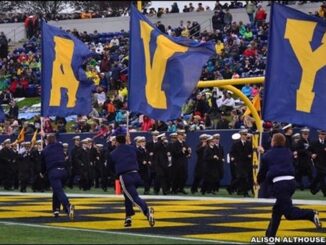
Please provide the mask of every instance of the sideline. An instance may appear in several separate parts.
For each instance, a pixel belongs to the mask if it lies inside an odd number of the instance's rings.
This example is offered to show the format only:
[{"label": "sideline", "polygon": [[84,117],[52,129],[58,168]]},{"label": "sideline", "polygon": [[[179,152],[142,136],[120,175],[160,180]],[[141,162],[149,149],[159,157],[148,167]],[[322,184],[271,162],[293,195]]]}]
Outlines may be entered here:
[{"label": "sideline", "polygon": [[[148,199],[155,200],[196,200],[203,201],[201,200],[220,201],[228,201],[241,202],[262,203],[275,203],[275,199],[256,198],[246,198],[212,197],[206,197],[186,196],[152,195],[140,195],[140,197],[146,200]],[[67,193],[67,197],[75,197],[106,198],[119,198],[123,199],[123,195],[103,194],[79,194]],[[15,196],[33,196],[48,197],[52,197],[52,193],[31,193],[9,192],[0,192],[0,196],[6,195]],[[293,199],[293,204],[314,205],[326,205],[326,201],[316,200],[309,200]]]}]

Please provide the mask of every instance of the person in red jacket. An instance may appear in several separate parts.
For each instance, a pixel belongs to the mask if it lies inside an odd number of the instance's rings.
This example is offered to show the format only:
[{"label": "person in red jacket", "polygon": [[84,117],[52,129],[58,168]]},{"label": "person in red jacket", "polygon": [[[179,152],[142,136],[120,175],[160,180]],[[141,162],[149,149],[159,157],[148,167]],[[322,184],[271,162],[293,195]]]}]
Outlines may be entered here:
[{"label": "person in red jacket", "polygon": [[245,57],[252,57],[256,56],[257,52],[257,50],[249,44],[243,54]]},{"label": "person in red jacket", "polygon": [[23,91],[23,94],[26,98],[28,94],[29,82],[25,75],[22,75],[22,76],[19,82],[21,86]]},{"label": "person in red jacket", "polygon": [[18,80],[17,76],[13,76],[13,80],[11,82],[9,87],[9,91],[13,94],[17,93],[16,92],[16,91],[18,84]]},{"label": "person in red jacket", "polygon": [[267,14],[265,10],[264,10],[260,4],[258,6],[257,12],[256,10],[255,20],[257,27],[260,27],[266,20]]},{"label": "person in red jacket", "polygon": [[141,128],[142,131],[146,131],[146,132],[152,129],[153,125],[153,120],[148,117],[144,115],[143,120],[143,122]]}]

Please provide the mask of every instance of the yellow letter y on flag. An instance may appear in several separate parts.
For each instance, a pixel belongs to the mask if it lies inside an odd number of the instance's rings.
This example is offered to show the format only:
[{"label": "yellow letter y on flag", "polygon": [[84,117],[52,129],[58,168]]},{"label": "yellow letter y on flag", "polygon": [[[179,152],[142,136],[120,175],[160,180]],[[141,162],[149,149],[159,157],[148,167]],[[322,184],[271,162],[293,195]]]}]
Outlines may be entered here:
[{"label": "yellow letter y on flag", "polygon": [[315,96],[315,92],[313,92],[313,88],[317,72],[326,65],[326,33],[324,34],[321,45],[317,49],[313,51],[312,50],[310,42],[313,40],[313,36],[317,23],[312,21],[305,21],[292,19],[288,19],[286,25],[285,38],[288,39],[297,58],[301,66],[302,70],[302,75],[299,89],[297,90],[296,101],[296,110],[299,111],[310,113],[313,101]]}]

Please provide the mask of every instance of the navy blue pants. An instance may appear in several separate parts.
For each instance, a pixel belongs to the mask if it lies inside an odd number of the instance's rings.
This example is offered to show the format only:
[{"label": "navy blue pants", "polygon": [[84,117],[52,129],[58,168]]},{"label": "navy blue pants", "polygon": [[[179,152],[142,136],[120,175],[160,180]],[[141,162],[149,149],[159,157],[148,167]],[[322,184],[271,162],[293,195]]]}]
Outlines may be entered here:
[{"label": "navy blue pants", "polygon": [[293,180],[285,180],[274,183],[272,187],[273,196],[277,199],[274,205],[271,219],[268,228],[266,232],[266,237],[275,237],[281,220],[283,214],[287,220],[308,220],[313,221],[314,214],[313,210],[307,209],[301,209],[293,206],[292,202],[292,198],[291,198],[295,191],[296,187],[296,182],[293,178]]},{"label": "navy blue pants", "polygon": [[65,212],[68,212],[70,204],[68,199],[63,189],[63,184],[68,176],[67,171],[63,168],[58,168],[50,170],[49,175],[48,174],[50,184],[52,188],[53,193],[52,204],[53,211],[60,210],[60,205],[61,203]]},{"label": "navy blue pants", "polygon": [[145,201],[139,197],[137,190],[137,186],[141,185],[142,181],[138,172],[130,172],[119,176],[119,178],[123,191],[123,192],[125,199],[125,205],[126,217],[134,215],[135,213],[133,209],[133,204],[137,205],[142,211],[145,216],[147,216],[148,212],[148,207]]}]

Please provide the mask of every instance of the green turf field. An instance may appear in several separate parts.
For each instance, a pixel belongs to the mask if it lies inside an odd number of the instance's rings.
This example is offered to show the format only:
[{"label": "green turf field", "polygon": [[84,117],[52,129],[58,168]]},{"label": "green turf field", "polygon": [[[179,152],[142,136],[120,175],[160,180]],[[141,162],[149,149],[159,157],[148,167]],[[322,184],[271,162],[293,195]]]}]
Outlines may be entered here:
[{"label": "green turf field", "polygon": [[[69,190],[70,200],[76,207],[76,218],[71,222],[65,214],[61,214],[59,218],[54,218],[51,209],[51,193],[26,193],[0,192],[0,244],[71,244],[75,243],[94,244],[182,244],[215,243],[249,243],[253,236],[258,237],[264,236],[271,214],[273,200],[258,200],[251,198],[226,198],[194,196],[160,196],[150,195],[145,197],[146,202],[155,209],[156,227],[150,227],[147,220],[139,210],[135,208],[136,214],[133,218],[132,227],[128,228],[123,227],[124,217],[123,195],[101,194],[98,189],[96,194],[82,192],[78,194],[76,190]],[[277,236],[283,237],[301,236],[326,237],[326,229],[317,230],[312,222],[308,221],[297,222],[282,220]],[[294,203],[301,208],[309,208],[320,211],[321,222],[326,222],[326,202],[318,200],[298,200]]]},{"label": "green turf field", "polygon": [[95,231],[66,230],[63,230],[52,227],[44,228],[46,227],[30,227],[21,225],[5,224],[0,224],[0,244],[71,244],[164,244],[193,244],[204,243],[199,240],[198,241],[184,240],[180,240],[165,238],[145,237],[131,235],[111,234],[103,233]]}]

